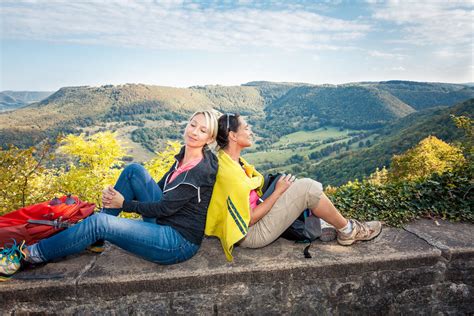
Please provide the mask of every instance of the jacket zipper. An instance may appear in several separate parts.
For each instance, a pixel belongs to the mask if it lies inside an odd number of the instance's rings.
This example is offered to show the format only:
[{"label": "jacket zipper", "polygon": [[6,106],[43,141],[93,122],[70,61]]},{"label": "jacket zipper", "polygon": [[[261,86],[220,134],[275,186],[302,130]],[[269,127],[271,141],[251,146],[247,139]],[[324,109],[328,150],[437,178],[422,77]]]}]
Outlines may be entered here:
[{"label": "jacket zipper", "polygon": [[[187,182],[185,182],[185,180],[189,171],[186,171],[186,172],[182,181],[173,187],[168,189],[166,189],[166,188],[168,181],[169,178],[172,173],[168,174],[168,175],[165,181],[163,193],[165,193],[175,189],[176,188],[180,185],[182,184],[186,184],[191,186],[198,190],[198,203],[202,202],[201,201],[200,192],[200,187],[194,185],[194,184]],[[178,165],[176,162],[174,171],[176,171]],[[177,162],[177,160],[175,161]]]}]

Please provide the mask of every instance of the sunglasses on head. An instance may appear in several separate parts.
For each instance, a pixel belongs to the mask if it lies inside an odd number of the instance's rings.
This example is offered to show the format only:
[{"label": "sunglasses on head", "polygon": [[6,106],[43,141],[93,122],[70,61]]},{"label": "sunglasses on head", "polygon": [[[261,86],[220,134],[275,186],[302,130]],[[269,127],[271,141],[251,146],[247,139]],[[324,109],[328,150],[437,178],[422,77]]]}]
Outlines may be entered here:
[{"label": "sunglasses on head", "polygon": [[235,116],[235,114],[231,113],[227,113],[225,114],[227,117],[227,123],[226,130],[229,131],[230,125],[230,116]]}]

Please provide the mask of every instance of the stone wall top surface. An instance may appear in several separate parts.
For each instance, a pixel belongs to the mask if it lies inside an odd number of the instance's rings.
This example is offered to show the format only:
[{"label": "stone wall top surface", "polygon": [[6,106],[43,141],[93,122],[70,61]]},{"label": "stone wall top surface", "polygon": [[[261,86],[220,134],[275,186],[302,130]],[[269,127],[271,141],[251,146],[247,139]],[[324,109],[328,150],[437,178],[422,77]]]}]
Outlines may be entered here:
[{"label": "stone wall top surface", "polygon": [[407,225],[407,229],[384,228],[380,236],[373,241],[360,243],[347,247],[338,245],[336,241],[327,243],[313,242],[310,251],[313,257],[307,260],[303,255],[304,244],[298,244],[281,239],[263,249],[251,249],[235,248],[233,262],[226,261],[219,242],[213,238],[207,238],[196,256],[184,263],[168,266],[163,266],[146,261],[130,254],[112,245],[108,245],[105,252],[99,255],[86,252],[40,267],[20,272],[11,280],[0,285],[0,297],[26,301],[34,296],[53,299],[59,293],[64,296],[80,296],[97,295],[110,296],[128,294],[149,289],[154,292],[166,292],[245,282],[260,282],[303,278],[336,278],[354,274],[367,273],[380,269],[389,270],[399,270],[434,264],[441,258],[443,252],[453,254],[466,253],[474,256],[474,246],[472,242],[474,234],[474,225],[466,224],[457,224],[440,221],[438,226],[431,220],[422,220]]}]

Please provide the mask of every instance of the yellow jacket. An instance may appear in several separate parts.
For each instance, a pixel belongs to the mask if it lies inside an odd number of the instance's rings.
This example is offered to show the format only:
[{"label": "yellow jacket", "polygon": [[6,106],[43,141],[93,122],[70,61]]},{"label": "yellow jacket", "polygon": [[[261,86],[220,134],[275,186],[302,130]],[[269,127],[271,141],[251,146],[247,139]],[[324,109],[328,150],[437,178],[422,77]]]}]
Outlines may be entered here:
[{"label": "yellow jacket", "polygon": [[250,220],[250,210],[249,199],[250,191],[256,189],[258,194],[261,195],[261,188],[263,185],[263,176],[255,170],[253,166],[249,164],[242,158],[240,158],[243,167],[233,160],[223,150],[219,150],[218,155],[218,169],[215,183],[207,215],[205,231],[205,234],[209,236],[215,236],[219,238],[228,261],[232,261],[232,252],[234,245],[244,237],[247,233]]}]

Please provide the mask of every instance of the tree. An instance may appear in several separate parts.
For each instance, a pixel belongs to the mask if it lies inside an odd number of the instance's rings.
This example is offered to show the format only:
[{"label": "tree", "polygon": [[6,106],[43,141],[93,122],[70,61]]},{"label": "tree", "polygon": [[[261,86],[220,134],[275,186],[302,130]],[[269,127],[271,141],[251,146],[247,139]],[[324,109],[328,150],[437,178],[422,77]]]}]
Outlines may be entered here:
[{"label": "tree", "polygon": [[0,214],[6,213],[25,206],[31,204],[37,203],[43,200],[45,196],[49,196],[53,194],[54,189],[52,183],[53,174],[44,167],[45,161],[51,158],[50,147],[44,144],[37,147],[31,147],[27,149],[22,149],[12,146],[7,150],[0,150]]},{"label": "tree", "polygon": [[145,167],[149,172],[153,178],[157,180],[161,178],[171,166],[175,160],[174,156],[180,151],[181,145],[179,142],[172,141],[168,141],[166,149],[162,152],[155,153],[157,156],[145,164]]},{"label": "tree", "polygon": [[[0,214],[6,213],[25,206],[45,201],[59,195],[70,193],[84,200],[95,203],[100,208],[102,191],[105,187],[115,183],[121,171],[124,161],[125,150],[116,137],[116,133],[103,132],[88,136],[82,134],[78,136],[69,135],[59,142],[58,153],[63,155],[61,159],[62,167],[54,167],[50,148],[47,144],[37,148],[19,149],[11,146],[8,150],[0,150]],[[155,158],[148,162],[145,166],[155,180],[159,180],[175,160],[174,157],[178,152],[181,146],[178,142],[168,142],[168,146],[163,152],[159,152]],[[137,217],[132,215],[122,215],[126,217]],[[50,169],[45,167],[50,165]]]},{"label": "tree", "polygon": [[465,160],[464,156],[459,148],[448,144],[434,136],[428,136],[411,149],[400,155],[395,155],[392,160],[389,175],[390,181],[413,180],[425,179],[435,173],[440,174],[451,171],[455,168],[464,164]]},{"label": "tree", "polygon": [[463,138],[460,146],[462,149],[467,160],[472,164],[474,161],[474,120],[464,116],[458,116],[451,115],[451,117],[455,123],[458,128],[463,130],[465,134]]},{"label": "tree", "polygon": [[389,173],[385,166],[382,169],[376,168],[376,171],[370,175],[367,179],[368,182],[373,185],[382,185],[387,184],[388,180],[388,177]]},{"label": "tree", "polygon": [[115,183],[120,173],[120,168],[123,164],[122,157],[125,156],[125,151],[121,144],[117,139],[115,133],[107,132],[101,132],[87,137],[83,134],[77,136],[73,135],[69,135],[61,141],[58,151],[72,158],[67,168],[62,168],[56,184],[58,192],[75,194],[84,200],[95,203],[99,208],[102,204],[101,199],[102,190],[107,186]]}]

